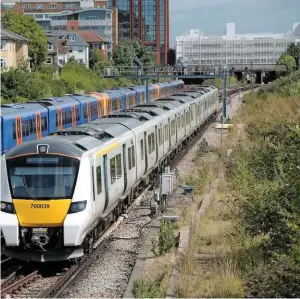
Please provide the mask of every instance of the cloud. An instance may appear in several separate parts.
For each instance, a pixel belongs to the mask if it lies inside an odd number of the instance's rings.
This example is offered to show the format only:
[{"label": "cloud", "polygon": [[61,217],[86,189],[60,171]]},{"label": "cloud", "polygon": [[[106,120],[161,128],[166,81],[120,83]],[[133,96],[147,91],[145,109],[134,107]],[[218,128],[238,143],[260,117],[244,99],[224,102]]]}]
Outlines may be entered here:
[{"label": "cloud", "polygon": [[236,33],[266,32],[272,32],[276,33],[285,32],[292,29],[292,24],[297,21],[300,21],[300,0],[252,0],[248,1],[244,0],[170,0],[170,43],[173,47],[175,43],[175,36],[181,34],[189,29],[196,28],[201,29],[205,35],[215,34],[218,35],[224,34],[225,26],[226,22],[236,22]]}]

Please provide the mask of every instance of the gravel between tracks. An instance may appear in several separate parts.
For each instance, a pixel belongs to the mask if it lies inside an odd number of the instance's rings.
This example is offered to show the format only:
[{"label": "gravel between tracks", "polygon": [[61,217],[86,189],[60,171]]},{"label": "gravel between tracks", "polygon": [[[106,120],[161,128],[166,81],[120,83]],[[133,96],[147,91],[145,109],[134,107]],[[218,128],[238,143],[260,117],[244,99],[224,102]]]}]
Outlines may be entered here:
[{"label": "gravel between tracks", "polygon": [[[136,256],[141,245],[143,238],[147,232],[147,228],[151,222],[149,206],[149,201],[153,193],[149,192],[139,206],[131,211],[128,215],[128,219],[113,235],[113,239],[108,245],[92,266],[88,269],[84,275],[72,285],[68,291],[64,293],[62,297],[67,298],[86,298],[91,297],[122,298],[133,267],[135,263]],[[205,138],[209,145],[213,147],[219,147],[220,143],[221,130],[214,129],[215,123],[212,123],[205,131],[197,142],[189,151],[183,159],[178,163],[176,167],[180,175],[183,176],[189,172],[193,166],[193,161],[200,142]],[[227,106],[228,114],[232,117],[236,112],[241,102],[238,96],[234,96],[230,105]]]}]

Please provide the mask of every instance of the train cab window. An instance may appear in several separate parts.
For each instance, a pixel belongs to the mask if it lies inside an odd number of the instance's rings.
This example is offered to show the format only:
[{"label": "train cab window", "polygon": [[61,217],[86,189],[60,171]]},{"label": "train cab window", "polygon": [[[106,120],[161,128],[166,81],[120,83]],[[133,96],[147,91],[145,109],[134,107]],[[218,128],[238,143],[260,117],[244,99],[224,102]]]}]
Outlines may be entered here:
[{"label": "train cab window", "polygon": [[16,125],[17,124],[13,123],[13,138],[15,141],[16,137]]},{"label": "train cab window", "polygon": [[56,127],[58,127],[58,112],[56,112]]},{"label": "train cab window", "polygon": [[29,136],[30,135],[29,126],[29,121],[27,120],[24,122],[25,126],[25,132],[26,136]]},{"label": "train cab window", "polygon": [[160,147],[163,143],[163,137],[162,126],[161,129],[160,127],[158,131],[159,135],[159,145]]},{"label": "train cab window", "polygon": [[168,133],[169,130],[168,125],[165,125],[164,127],[164,131],[165,141],[169,140],[169,131]]},{"label": "train cab window", "polygon": [[140,141],[141,156],[141,160],[145,159],[144,158],[144,141],[142,138]]},{"label": "train cab window", "polygon": [[110,170],[111,184],[115,184],[114,183],[116,180],[116,158],[114,157],[110,159]]},{"label": "train cab window", "polygon": [[102,183],[101,170],[101,166],[97,166],[96,170],[97,180],[97,191],[99,195],[102,191]]},{"label": "train cab window", "polygon": [[44,131],[45,129],[45,121],[44,117],[41,117],[41,130]]},{"label": "train cab window", "polygon": [[116,157],[116,169],[117,179],[120,179],[122,176],[122,163],[121,154],[118,154]]}]

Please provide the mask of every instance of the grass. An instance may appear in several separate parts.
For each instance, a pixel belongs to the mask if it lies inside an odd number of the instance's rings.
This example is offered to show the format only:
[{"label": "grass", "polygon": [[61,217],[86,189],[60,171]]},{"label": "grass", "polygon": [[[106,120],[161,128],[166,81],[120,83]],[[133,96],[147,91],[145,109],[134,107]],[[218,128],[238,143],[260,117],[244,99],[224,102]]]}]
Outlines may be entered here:
[{"label": "grass", "polygon": [[140,279],[134,282],[133,291],[136,298],[164,298],[166,294],[168,287],[169,278],[171,274],[172,268],[175,261],[175,256],[174,252],[158,257],[157,257],[151,261],[147,268],[147,273]]},{"label": "grass", "polygon": [[193,298],[206,297],[244,297],[245,295],[243,286],[245,274],[252,269],[254,264],[261,259],[261,254],[258,249],[261,239],[259,238],[253,239],[238,229],[237,213],[234,212],[234,197],[229,188],[224,181],[218,191],[208,212],[203,219],[192,236],[191,244],[186,252],[178,281],[177,297]]}]

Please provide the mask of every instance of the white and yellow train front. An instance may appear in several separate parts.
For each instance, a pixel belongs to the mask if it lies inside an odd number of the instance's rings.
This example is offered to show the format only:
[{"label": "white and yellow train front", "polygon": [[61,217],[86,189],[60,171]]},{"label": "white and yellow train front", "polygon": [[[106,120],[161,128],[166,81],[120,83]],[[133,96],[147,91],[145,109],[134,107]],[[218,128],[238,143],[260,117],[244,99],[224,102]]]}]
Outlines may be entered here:
[{"label": "white and yellow train front", "polygon": [[43,139],[48,144],[39,144],[40,140],[29,142],[9,151],[6,155],[2,157],[1,170],[1,227],[5,241],[7,255],[23,260],[45,261],[62,260],[83,256],[83,249],[81,245],[92,220],[92,207],[89,200],[92,195],[92,183],[90,179],[91,167],[88,157],[82,157],[82,151],[71,144],[59,139],[52,140],[51,136]]}]

